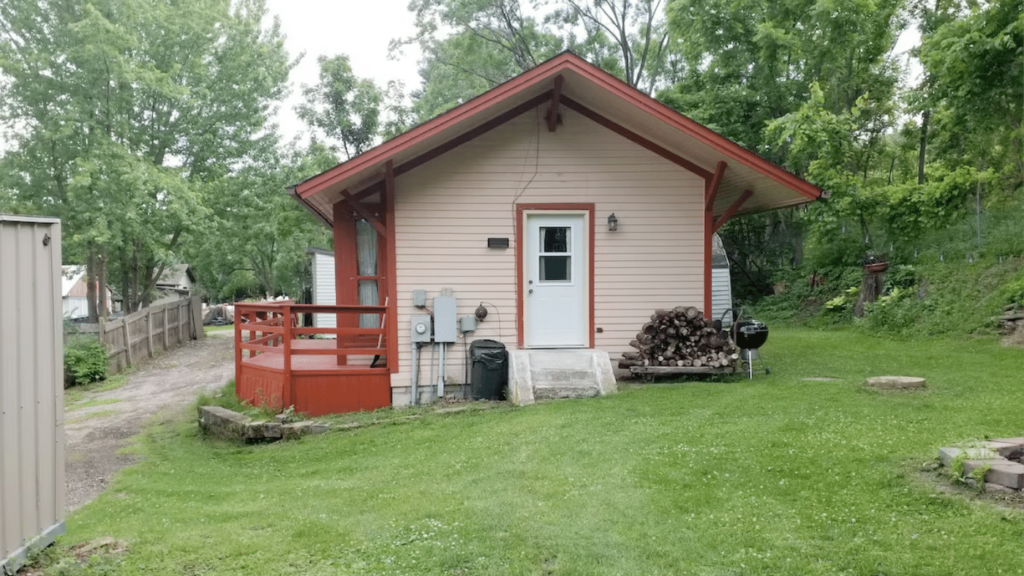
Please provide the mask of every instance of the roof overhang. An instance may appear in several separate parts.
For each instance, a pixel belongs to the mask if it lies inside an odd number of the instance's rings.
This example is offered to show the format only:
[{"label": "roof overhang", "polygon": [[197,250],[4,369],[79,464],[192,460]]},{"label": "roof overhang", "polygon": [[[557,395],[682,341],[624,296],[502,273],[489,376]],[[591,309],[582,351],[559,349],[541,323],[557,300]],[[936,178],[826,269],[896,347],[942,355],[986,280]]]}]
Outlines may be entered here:
[{"label": "roof overhang", "polygon": [[[734,214],[751,213],[807,203],[828,195],[823,190],[694,121],[569,52],[559,55],[473,99],[446,112],[333,168],[289,188],[289,193],[327,224],[332,224],[332,206],[342,198],[342,189],[361,198],[370,197],[383,180],[385,162],[392,160],[398,176],[552,99],[556,77],[561,76],[559,93],[562,105],[575,110],[634,140],[685,167],[710,183],[721,161],[726,164],[713,205],[713,213],[716,218],[735,208]],[[746,201],[734,206],[743,196]]]}]

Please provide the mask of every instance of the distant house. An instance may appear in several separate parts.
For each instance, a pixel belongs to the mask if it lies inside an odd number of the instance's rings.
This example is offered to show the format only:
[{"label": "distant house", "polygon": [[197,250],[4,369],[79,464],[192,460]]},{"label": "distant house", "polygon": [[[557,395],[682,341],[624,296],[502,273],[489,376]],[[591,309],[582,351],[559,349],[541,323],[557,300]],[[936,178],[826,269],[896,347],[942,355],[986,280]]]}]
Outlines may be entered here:
[{"label": "distant house", "polygon": [[[86,267],[82,265],[68,265],[62,267],[62,297],[63,317],[74,320],[88,317],[88,304],[87,295],[88,287],[85,277]],[[113,311],[113,297],[111,289],[107,286],[104,291],[108,311]]]},{"label": "distant house", "polygon": [[188,264],[178,264],[167,267],[156,283],[154,299],[150,305],[156,305],[190,297],[196,285],[196,280],[193,272]]},{"label": "distant house", "polygon": [[194,287],[196,282],[194,274],[188,264],[179,264],[167,267],[156,284],[157,288],[163,290],[173,290],[190,292]]}]

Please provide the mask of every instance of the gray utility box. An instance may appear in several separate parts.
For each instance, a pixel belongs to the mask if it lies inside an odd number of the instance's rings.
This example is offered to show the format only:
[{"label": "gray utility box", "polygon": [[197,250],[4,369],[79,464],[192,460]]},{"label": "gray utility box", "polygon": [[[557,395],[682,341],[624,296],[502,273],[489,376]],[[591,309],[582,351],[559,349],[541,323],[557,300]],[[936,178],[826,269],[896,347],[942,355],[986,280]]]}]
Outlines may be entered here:
[{"label": "gray utility box", "polygon": [[414,343],[426,343],[431,341],[431,319],[430,315],[413,315],[411,318],[411,341]]},{"label": "gray utility box", "polygon": [[440,343],[453,343],[457,341],[458,332],[456,298],[449,296],[438,296],[433,299],[434,306],[433,310],[434,314],[434,341]]}]

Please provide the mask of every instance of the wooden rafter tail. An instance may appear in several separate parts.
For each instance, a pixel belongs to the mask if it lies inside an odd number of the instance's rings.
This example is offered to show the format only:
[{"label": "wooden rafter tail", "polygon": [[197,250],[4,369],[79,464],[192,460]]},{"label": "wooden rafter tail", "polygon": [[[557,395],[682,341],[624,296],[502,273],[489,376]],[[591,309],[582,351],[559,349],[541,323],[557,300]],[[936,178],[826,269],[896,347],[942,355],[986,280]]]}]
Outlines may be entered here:
[{"label": "wooden rafter tail", "polygon": [[340,194],[346,203],[364,219],[368,222],[382,235],[386,234],[385,226],[371,213],[346,190],[341,190]]},{"label": "wooden rafter tail", "polygon": [[555,132],[556,130],[558,118],[558,111],[564,78],[560,73],[554,79],[554,86],[551,97],[551,101],[547,116],[547,124],[549,132]]},{"label": "wooden rafter tail", "polygon": [[753,196],[754,192],[750,190],[745,190],[741,195],[715,222],[713,228],[713,232],[717,232],[728,220],[732,218],[748,199]]}]

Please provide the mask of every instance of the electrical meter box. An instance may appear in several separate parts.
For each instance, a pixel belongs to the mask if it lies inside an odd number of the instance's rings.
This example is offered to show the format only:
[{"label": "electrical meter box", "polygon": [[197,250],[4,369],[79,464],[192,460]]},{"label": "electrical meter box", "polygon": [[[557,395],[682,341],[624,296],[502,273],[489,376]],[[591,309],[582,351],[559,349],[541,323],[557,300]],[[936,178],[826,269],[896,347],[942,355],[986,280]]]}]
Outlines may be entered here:
[{"label": "electrical meter box", "polygon": [[431,342],[431,319],[430,315],[413,315],[411,318],[411,341],[415,343]]},{"label": "electrical meter box", "polygon": [[418,289],[412,292],[413,301],[413,305],[418,308],[426,308],[426,303],[427,297],[426,290]]},{"label": "electrical meter box", "polygon": [[434,325],[434,341],[440,343],[456,343],[458,334],[457,317],[456,298],[449,296],[438,296],[433,299]]}]

